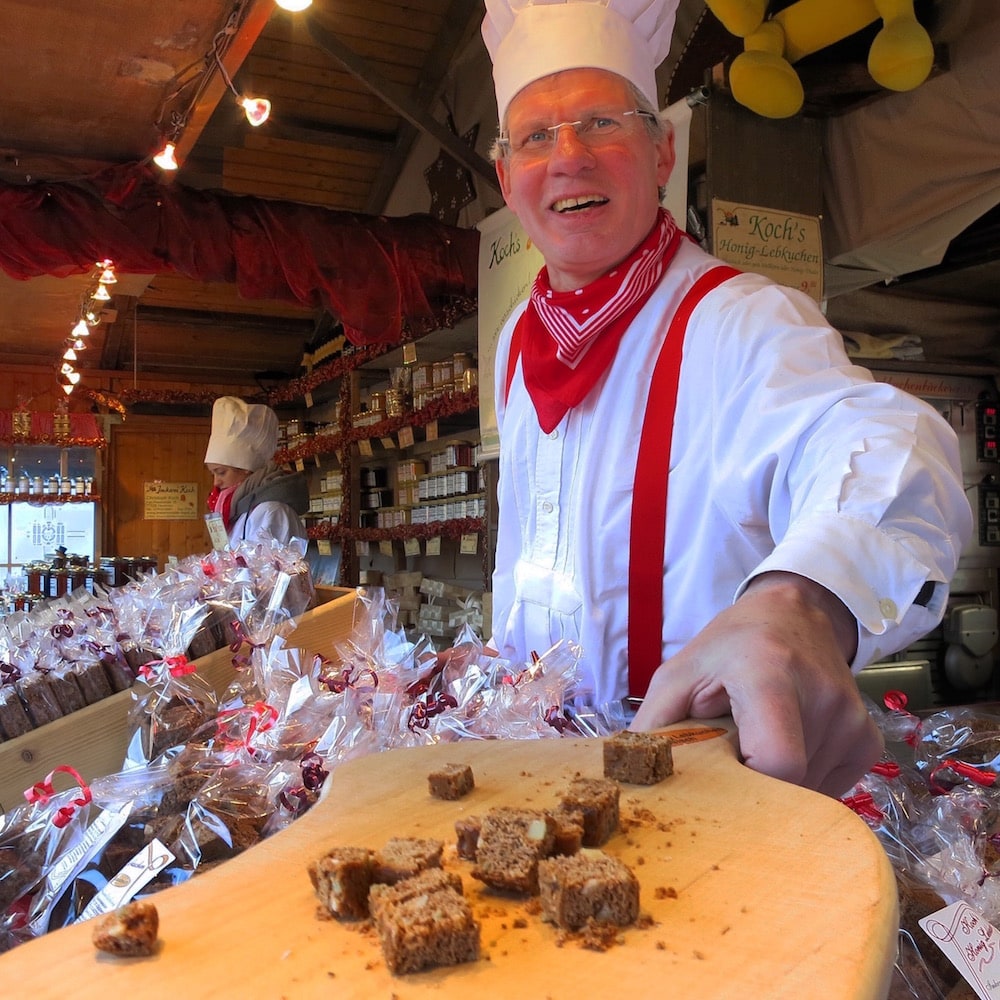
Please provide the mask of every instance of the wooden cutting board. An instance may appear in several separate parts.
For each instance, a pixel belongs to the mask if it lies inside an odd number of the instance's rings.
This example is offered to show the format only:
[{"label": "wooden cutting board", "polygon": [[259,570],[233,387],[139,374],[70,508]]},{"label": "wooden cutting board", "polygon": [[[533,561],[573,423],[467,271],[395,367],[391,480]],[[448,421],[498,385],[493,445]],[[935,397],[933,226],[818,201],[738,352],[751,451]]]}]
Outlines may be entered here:
[{"label": "wooden cutting board", "polygon": [[[151,958],[119,960],[93,950],[90,925],[78,924],[29,942],[0,957],[0,984],[30,984],[31,997],[73,998],[290,998],[540,998],[547,1000],[657,995],[690,998],[884,998],[895,952],[897,917],[895,880],[884,850],[861,820],[838,801],[753,773],[737,762],[731,727],[724,723],[673,728],[715,737],[674,745],[675,774],[654,787],[621,786],[622,829],[604,848],[630,864],[640,880],[642,925],[623,929],[619,943],[597,952],[541,921],[531,903],[487,891],[454,852],[454,820],[501,804],[546,808],[573,776],[602,776],[602,742],[595,739],[472,741],[380,753],[338,766],[326,796],[294,825],[219,867],[154,897],[160,916],[160,948]],[[445,866],[462,874],[466,895],[482,925],[482,958],[476,963],[396,977],[387,972],[376,937],[367,927],[322,918],[307,873],[307,863],[337,844],[380,848],[390,836],[436,837],[446,841]],[[448,803],[429,797],[426,776],[438,764],[454,761],[472,764],[477,788],[463,800]]]}]

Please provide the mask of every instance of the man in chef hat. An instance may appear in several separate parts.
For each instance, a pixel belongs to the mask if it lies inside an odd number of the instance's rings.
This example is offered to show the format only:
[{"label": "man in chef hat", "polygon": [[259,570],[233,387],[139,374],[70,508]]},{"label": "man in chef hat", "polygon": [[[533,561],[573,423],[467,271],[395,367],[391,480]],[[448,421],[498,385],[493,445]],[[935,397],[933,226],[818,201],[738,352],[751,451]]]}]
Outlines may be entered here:
[{"label": "man in chef hat", "polygon": [[493,156],[504,197],[546,260],[527,301],[515,310],[498,340],[495,394],[501,443],[493,641],[502,654],[521,661],[564,638],[581,644],[582,687],[598,706],[630,694],[644,699],[631,727],[646,730],[686,718],[733,714],[745,762],[754,769],[833,794],[845,793],[880,754],[881,739],[859,695],[851,671],[896,652],[933,628],[944,614],[949,582],[973,523],[962,487],[956,437],[934,410],[850,365],[839,337],[809,297],[752,273],[738,273],[699,249],[660,206],[658,193],[674,167],[673,133],[658,114],[655,70],[668,51],[677,0],[487,0],[483,34],[493,62],[500,130]]},{"label": "man in chef hat", "polygon": [[249,404],[237,397],[226,396],[216,399],[213,406],[211,433],[204,460],[214,483],[208,498],[208,523],[215,547],[220,548],[246,540],[257,541],[263,534],[286,546],[293,538],[307,539],[306,530],[299,516],[309,508],[308,488],[303,474],[290,472],[273,462],[278,440],[278,419],[273,410],[263,404]]}]

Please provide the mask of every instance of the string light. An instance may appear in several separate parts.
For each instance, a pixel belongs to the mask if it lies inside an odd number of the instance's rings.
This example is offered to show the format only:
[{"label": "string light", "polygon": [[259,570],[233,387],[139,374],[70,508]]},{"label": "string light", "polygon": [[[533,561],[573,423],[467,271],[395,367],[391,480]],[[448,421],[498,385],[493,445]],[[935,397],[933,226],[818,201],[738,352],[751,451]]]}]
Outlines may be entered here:
[{"label": "string light", "polygon": [[102,319],[103,304],[112,298],[107,286],[117,284],[117,279],[113,262],[109,258],[96,262],[93,278],[81,300],[80,314],[64,344],[65,349],[62,355],[62,362],[58,369],[61,387],[68,397],[81,379],[80,373],[75,370],[72,363],[78,360],[78,352],[86,349],[91,328],[99,325]]},{"label": "string light", "polygon": [[260,126],[268,119],[271,107],[271,103],[267,99],[261,98],[253,98],[243,97],[239,102],[243,108],[247,119],[250,125],[254,127]]},{"label": "string light", "polygon": [[[191,64],[178,72],[172,79],[173,88],[164,98],[155,125],[160,134],[161,146],[151,160],[162,169],[172,171],[178,169],[177,146],[191,116],[205,92],[214,73],[218,71],[227,86],[232,92],[251,126],[258,127],[268,120],[272,103],[264,97],[245,96],[237,89],[225,67],[223,59],[234,37],[239,32],[251,0],[236,0],[224,27],[215,35],[210,49],[200,61]],[[296,12],[304,10],[310,6],[312,0],[277,0],[279,6],[286,10]]]},{"label": "string light", "polygon": [[170,171],[178,169],[178,165],[175,154],[176,147],[173,142],[166,141],[161,149],[153,158],[153,162],[162,169]]}]

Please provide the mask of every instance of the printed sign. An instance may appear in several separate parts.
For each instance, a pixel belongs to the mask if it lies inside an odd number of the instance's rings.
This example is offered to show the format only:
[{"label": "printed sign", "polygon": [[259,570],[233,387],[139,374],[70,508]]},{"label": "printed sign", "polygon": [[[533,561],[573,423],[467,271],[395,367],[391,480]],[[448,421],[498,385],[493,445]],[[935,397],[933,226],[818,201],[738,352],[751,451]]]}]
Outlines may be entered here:
[{"label": "printed sign", "polygon": [[741,269],[760,273],[781,284],[801,290],[820,302],[823,295],[823,253],[819,218],[776,209],[712,199],[712,252],[721,259]]},{"label": "printed sign", "polygon": [[522,228],[516,216],[506,207],[492,214],[478,224],[481,234],[479,263],[478,357],[481,454],[484,459],[497,457],[499,453],[499,439],[493,391],[496,347],[502,329],[516,306],[527,298],[532,284],[543,263],[542,256]]},{"label": "printed sign", "polygon": [[179,520],[196,519],[200,516],[197,509],[198,483],[187,483],[152,481],[144,483],[144,519],[149,520]]}]

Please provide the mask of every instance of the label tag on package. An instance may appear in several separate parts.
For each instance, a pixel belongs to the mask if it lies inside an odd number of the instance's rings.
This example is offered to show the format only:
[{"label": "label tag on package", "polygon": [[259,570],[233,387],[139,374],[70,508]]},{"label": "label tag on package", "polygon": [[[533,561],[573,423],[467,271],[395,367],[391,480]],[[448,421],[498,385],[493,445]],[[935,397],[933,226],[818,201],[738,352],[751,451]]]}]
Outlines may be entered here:
[{"label": "label tag on package", "polygon": [[102,890],[96,894],[75,921],[80,922],[115,909],[128,902],[169,863],[176,857],[158,839],[154,839],[135,855]]},{"label": "label tag on package", "polygon": [[208,513],[205,518],[210,538],[214,549],[220,551],[225,550],[228,546],[228,535],[223,520],[222,515],[218,513]]},{"label": "label tag on package", "polygon": [[979,913],[962,900],[919,920],[920,926],[944,953],[982,1000],[1000,1000],[1000,932]]}]

